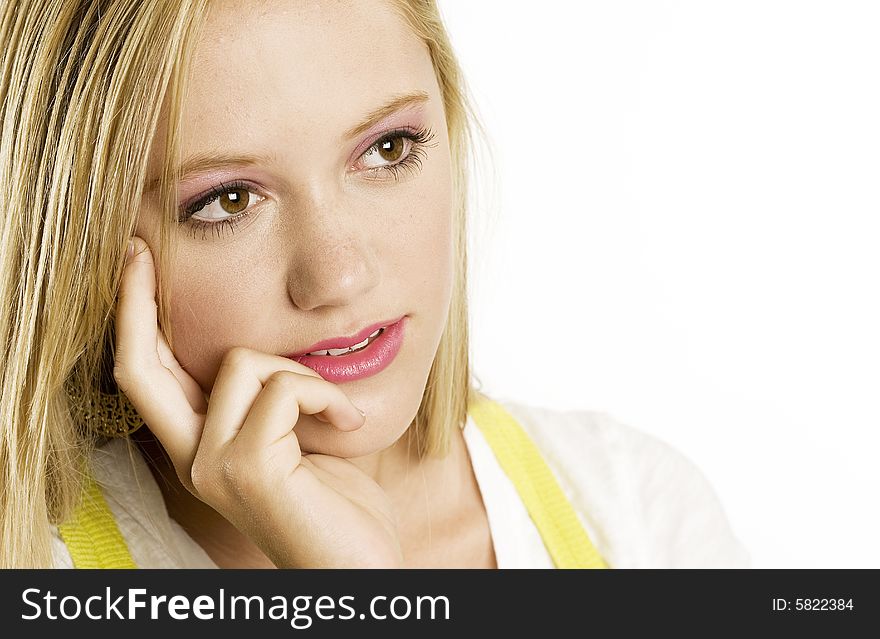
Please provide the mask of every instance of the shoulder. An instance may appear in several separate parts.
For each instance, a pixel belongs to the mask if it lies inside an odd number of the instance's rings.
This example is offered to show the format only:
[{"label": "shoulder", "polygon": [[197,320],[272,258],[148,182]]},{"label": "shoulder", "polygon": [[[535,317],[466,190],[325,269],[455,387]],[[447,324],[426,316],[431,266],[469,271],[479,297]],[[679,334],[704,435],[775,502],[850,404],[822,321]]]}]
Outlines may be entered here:
[{"label": "shoulder", "polygon": [[[90,470],[104,500],[106,508],[121,536],[134,563],[141,568],[217,568],[206,553],[169,515],[160,489],[141,453],[132,442],[121,439],[112,439],[92,451]],[[58,528],[53,526],[52,531],[55,568],[74,568],[71,554]]]},{"label": "shoulder", "polygon": [[678,450],[658,438],[623,423],[604,412],[580,410],[555,410],[502,399],[497,401],[516,419],[539,449],[578,513],[597,548],[612,567],[749,567],[751,557],[735,535],[717,494],[700,468]]}]

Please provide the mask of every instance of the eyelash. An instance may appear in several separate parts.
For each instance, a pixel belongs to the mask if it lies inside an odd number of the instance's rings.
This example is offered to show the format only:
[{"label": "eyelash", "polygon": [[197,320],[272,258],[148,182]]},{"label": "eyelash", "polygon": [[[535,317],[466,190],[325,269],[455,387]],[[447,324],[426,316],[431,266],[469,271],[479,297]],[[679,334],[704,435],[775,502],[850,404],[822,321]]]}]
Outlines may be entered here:
[{"label": "eyelash", "polygon": [[[394,164],[370,168],[365,171],[372,177],[384,173],[390,174],[394,181],[399,182],[404,171],[414,175],[422,168],[422,162],[426,154],[426,148],[436,146],[437,143],[429,144],[436,136],[430,128],[422,128],[415,130],[404,128],[388,132],[363,152],[361,156],[389,141],[401,138],[409,139],[411,143],[409,151],[403,159]],[[220,183],[202,197],[183,208],[179,215],[179,222],[188,226],[191,234],[195,237],[198,232],[202,230],[202,239],[205,239],[209,231],[219,237],[229,230],[234,233],[235,227],[250,214],[252,207],[232,217],[214,222],[210,222],[193,218],[193,215],[223,195],[239,189],[253,193],[253,187],[239,180],[226,183]],[[381,179],[371,177],[368,179]]]}]

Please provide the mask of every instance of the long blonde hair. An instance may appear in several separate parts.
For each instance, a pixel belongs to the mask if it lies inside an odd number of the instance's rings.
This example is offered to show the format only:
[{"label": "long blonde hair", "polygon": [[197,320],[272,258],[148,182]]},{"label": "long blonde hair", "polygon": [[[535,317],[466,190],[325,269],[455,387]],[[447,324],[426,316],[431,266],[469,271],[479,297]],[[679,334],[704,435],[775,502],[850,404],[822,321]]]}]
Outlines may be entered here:
[{"label": "long blonde hair", "polygon": [[[115,300],[128,241],[135,230],[151,145],[164,104],[169,106],[165,157],[158,190],[167,216],[157,254],[160,322],[173,345],[167,302],[170,283],[163,280],[174,251],[173,230],[181,109],[187,72],[209,0],[5,0],[0,17],[0,128],[0,182],[8,186],[0,240],[0,428],[0,567],[47,567],[53,565],[51,526],[66,520],[79,502],[84,480],[82,469],[99,439],[79,423],[71,397],[96,398],[112,378],[113,333]],[[466,86],[434,0],[392,0],[391,4],[425,44],[431,56],[444,101],[453,164],[456,271],[448,318],[412,430],[421,455],[446,455],[451,428],[464,425],[468,403],[479,394],[470,379],[466,282],[468,173],[472,164],[474,131],[483,132],[467,97]]]}]

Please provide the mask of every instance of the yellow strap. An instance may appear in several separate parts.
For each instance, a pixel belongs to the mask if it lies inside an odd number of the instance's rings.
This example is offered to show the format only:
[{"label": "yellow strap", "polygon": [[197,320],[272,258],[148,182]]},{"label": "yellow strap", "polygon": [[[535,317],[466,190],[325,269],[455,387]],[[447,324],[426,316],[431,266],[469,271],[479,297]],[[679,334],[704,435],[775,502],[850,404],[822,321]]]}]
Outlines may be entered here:
[{"label": "yellow strap", "polygon": [[82,502],[71,518],[57,527],[72,558],[74,568],[137,568],[100,489],[89,473]]},{"label": "yellow strap", "polygon": [[469,412],[495,454],[502,468],[511,480],[536,526],[554,563],[557,568],[608,568],[581,524],[572,506],[564,494],[537,448],[517,421],[499,403],[489,399],[478,399],[469,404]]}]

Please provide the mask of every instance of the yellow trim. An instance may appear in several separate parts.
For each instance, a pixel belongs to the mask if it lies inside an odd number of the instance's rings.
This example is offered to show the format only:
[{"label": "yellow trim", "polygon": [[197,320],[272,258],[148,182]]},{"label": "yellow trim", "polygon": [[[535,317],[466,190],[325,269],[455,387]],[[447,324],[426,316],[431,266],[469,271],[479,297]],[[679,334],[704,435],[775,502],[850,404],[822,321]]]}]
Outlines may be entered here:
[{"label": "yellow trim", "polygon": [[542,538],[556,568],[608,568],[587,534],[573,509],[537,448],[517,421],[497,402],[487,399],[475,401],[469,405],[469,413],[491,447],[503,469],[513,483]]},{"label": "yellow trim", "polygon": [[89,473],[82,502],[71,518],[57,527],[73,561],[74,568],[137,568],[103,495],[99,487]]}]

